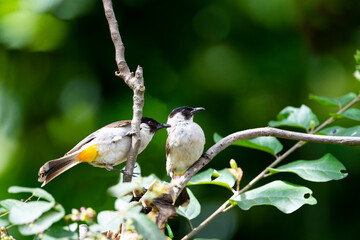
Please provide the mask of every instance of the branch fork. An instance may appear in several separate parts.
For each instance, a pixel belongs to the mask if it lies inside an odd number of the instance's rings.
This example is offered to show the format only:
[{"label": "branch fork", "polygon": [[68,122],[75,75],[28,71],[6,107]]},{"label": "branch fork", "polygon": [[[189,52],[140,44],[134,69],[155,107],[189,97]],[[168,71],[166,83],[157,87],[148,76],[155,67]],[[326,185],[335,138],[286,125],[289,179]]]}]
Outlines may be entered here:
[{"label": "branch fork", "polygon": [[142,111],[144,104],[144,96],[145,88],[144,83],[143,72],[142,68],[138,66],[135,73],[131,72],[125,60],[125,49],[124,45],[122,41],[117,22],[113,8],[111,0],[103,0],[103,4],[106,18],[108,22],[111,36],[115,49],[115,60],[118,66],[118,70],[115,75],[123,79],[126,84],[133,90],[133,117],[131,123],[131,131],[135,133],[132,137],[132,144],[127,161],[125,171],[129,174],[124,174],[124,182],[130,182],[132,178],[132,175],[134,168],[140,145],[140,127],[142,115]]}]

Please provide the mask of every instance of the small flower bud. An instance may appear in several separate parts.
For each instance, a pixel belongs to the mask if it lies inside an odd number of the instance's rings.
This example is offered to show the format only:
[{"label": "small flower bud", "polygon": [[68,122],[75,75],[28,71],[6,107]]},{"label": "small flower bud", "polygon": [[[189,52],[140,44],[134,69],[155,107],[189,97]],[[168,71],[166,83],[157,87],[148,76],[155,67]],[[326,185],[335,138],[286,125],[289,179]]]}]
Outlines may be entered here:
[{"label": "small flower bud", "polygon": [[236,161],[233,159],[230,160],[230,165],[232,169],[237,170],[238,167]]},{"label": "small flower bud", "polygon": [[316,121],[312,120],[310,122],[310,128],[312,132],[315,128],[315,122]]}]

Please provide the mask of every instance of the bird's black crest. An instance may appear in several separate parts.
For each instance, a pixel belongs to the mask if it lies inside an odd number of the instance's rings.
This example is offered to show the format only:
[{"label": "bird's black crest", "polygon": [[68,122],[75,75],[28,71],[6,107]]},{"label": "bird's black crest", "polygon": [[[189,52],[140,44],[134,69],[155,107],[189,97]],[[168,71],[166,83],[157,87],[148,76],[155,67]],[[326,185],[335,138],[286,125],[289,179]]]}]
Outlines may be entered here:
[{"label": "bird's black crest", "polygon": [[180,112],[182,113],[182,114],[185,118],[186,119],[190,119],[192,115],[191,112],[192,110],[193,112],[194,108],[185,106],[183,107],[176,108],[170,113],[169,118],[171,118],[176,114]]},{"label": "bird's black crest", "polygon": [[145,123],[146,124],[150,127],[150,131],[153,132],[155,132],[160,129],[163,128],[169,127],[171,125],[163,124],[162,124],[151,118],[146,117],[142,117],[141,122],[141,123]]}]

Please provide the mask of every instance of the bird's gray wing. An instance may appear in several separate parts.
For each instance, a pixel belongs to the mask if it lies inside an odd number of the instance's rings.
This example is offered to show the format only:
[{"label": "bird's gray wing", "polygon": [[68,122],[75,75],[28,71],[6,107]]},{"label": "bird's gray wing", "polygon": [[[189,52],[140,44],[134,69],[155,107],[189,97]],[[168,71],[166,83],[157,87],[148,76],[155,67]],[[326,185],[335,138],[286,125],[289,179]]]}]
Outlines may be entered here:
[{"label": "bird's gray wing", "polygon": [[[74,147],[63,156],[66,156],[73,153],[77,151],[86,144],[87,144],[92,141],[96,138],[97,132],[101,131],[102,128],[100,128],[100,129],[92,133],[85,138],[81,141]],[[104,128],[116,128],[125,127],[131,124],[131,121],[129,120],[122,120],[124,121],[119,121],[111,123],[103,127]]]}]

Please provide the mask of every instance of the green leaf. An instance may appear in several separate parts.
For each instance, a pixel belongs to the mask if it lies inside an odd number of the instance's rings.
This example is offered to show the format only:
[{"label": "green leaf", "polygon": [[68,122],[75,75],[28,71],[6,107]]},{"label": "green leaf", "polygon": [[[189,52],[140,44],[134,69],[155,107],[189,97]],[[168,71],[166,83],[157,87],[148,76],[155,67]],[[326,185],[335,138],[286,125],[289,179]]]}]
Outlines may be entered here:
[{"label": "green leaf", "polygon": [[8,210],[4,208],[0,207],[0,214],[7,212]]},{"label": "green leaf", "polygon": [[311,121],[314,121],[316,127],[320,124],[315,114],[313,114],[310,108],[304,105],[303,104],[300,108],[291,107],[291,106],[287,107],[280,112],[277,116],[277,121],[271,121],[270,120],[269,125],[273,127],[284,126],[302,128],[306,130],[310,130],[311,128]]},{"label": "green leaf", "polygon": [[127,195],[120,198],[117,198],[114,205],[115,205],[115,209],[117,210],[121,210],[121,211],[125,210],[129,208],[129,204],[131,200],[134,197],[131,195]]},{"label": "green leaf", "polygon": [[213,136],[213,139],[215,143],[219,141],[223,138],[222,136],[215,132]]},{"label": "green leaf", "polygon": [[325,106],[333,106],[338,107],[340,108],[344,106],[355,98],[356,98],[357,95],[355,93],[351,92],[341,97],[335,98],[330,98],[319,96],[314,95],[310,95],[310,99],[312,99],[319,103],[320,105]]},{"label": "green leaf", "polygon": [[119,198],[129,193],[134,192],[132,191],[141,186],[135,181],[131,182],[119,183],[118,184],[113,186],[108,189],[109,194],[115,197],[117,197]]},{"label": "green leaf", "polygon": [[341,114],[343,116],[349,119],[353,120],[360,121],[360,109],[356,108],[351,108],[347,110]]},{"label": "green leaf", "polygon": [[358,50],[357,50],[355,55],[354,56],[356,63],[356,64],[360,65],[360,51]]},{"label": "green leaf", "polygon": [[20,202],[19,200],[11,199],[8,199],[0,201],[0,206],[2,206],[2,209],[6,209],[4,210],[8,211],[14,206]]},{"label": "green leaf", "polygon": [[233,145],[236,145],[255,149],[267,152],[273,155],[275,155],[281,151],[283,147],[281,143],[279,142],[277,138],[273,137],[255,137],[257,138],[250,139],[246,139],[235,142]]},{"label": "green leaf", "polygon": [[0,218],[0,228],[2,226],[6,226],[10,224],[10,223],[7,219],[3,218]]},{"label": "green leaf", "polygon": [[147,239],[152,240],[166,240],[166,238],[164,234],[160,231],[156,224],[149,219],[145,214],[133,212],[128,212],[128,217],[132,219],[134,222],[134,224],[136,231]]},{"label": "green leaf", "polygon": [[321,158],[317,160],[301,160],[289,163],[284,165],[277,168],[272,168],[268,169],[270,173],[287,172],[291,172],[296,174],[306,180],[316,182],[324,182],[332,180],[337,180],[345,178],[349,174],[342,172],[346,170],[345,166],[332,155],[331,154],[327,154]]},{"label": "green leaf", "polygon": [[347,136],[356,137],[360,137],[360,125],[357,125],[357,126],[346,128],[339,126],[335,126],[331,127],[321,130],[321,132],[320,133],[331,136]]},{"label": "green leaf", "polygon": [[56,226],[58,227],[53,227],[51,228],[42,235],[44,236],[40,239],[43,240],[74,240],[78,239],[78,235],[77,232],[73,232],[64,228],[65,227],[60,227]]},{"label": "green leaf", "polygon": [[28,223],[35,220],[36,219],[49,210],[55,205],[51,202],[39,201],[34,202],[36,201],[27,202],[27,203],[12,199],[8,199],[0,202],[0,205],[9,210],[10,211],[9,216],[9,221],[13,224],[18,225]]},{"label": "green leaf", "polygon": [[175,238],[174,237],[172,230],[169,224],[167,222],[166,225],[165,224],[167,231],[168,237],[171,239]]},{"label": "green leaf", "polygon": [[156,179],[160,181],[160,177],[159,179],[155,174],[150,174],[149,176],[145,177],[142,178],[142,184],[141,184],[144,188],[148,189],[150,186]]},{"label": "green leaf", "polygon": [[91,231],[99,232],[103,232],[111,230],[112,231],[117,231],[120,229],[120,225],[123,221],[125,219],[121,215],[119,211],[109,211],[105,210],[107,211],[102,211],[98,214],[97,218],[98,224],[92,225],[90,228]]},{"label": "green leaf", "polygon": [[209,168],[209,169],[197,174],[191,178],[191,179],[188,183],[188,185],[195,185],[210,184],[222,186],[227,188],[230,189],[235,185],[236,179],[232,174],[227,171],[227,169],[223,169],[218,171],[211,168]]},{"label": "green leaf", "polygon": [[303,205],[308,204],[313,205],[317,203],[316,199],[311,195],[312,191],[308,188],[281,181],[275,181],[260,187],[246,192],[240,195],[233,200],[229,201],[234,202],[243,210],[247,210],[254,206],[263,205],[273,205],[281,211],[285,213],[291,213],[295,211]]},{"label": "green leaf", "polygon": [[26,235],[33,235],[44,231],[49,228],[52,224],[62,219],[62,218],[65,214],[65,210],[60,204],[56,204],[58,205],[55,205],[53,210],[50,211],[45,213],[33,223],[19,226],[19,230],[21,234]]},{"label": "green leaf", "polygon": [[30,188],[17,186],[13,186],[8,189],[9,194],[10,193],[21,193],[26,192],[34,194],[37,197],[39,197],[49,201],[50,202],[54,203],[55,201],[55,200],[52,195],[47,192],[44,190],[40,188]]},{"label": "green leaf", "polygon": [[190,200],[189,204],[185,207],[180,206],[177,211],[178,214],[190,220],[191,220],[195,218],[199,215],[201,210],[201,206],[200,204],[190,189],[187,189],[188,195],[189,193]]},{"label": "green leaf", "polygon": [[[256,137],[256,138],[240,140],[232,144],[235,145],[255,149],[267,152],[273,155],[275,155],[281,151],[283,147],[281,143],[279,142],[277,138],[273,137]],[[214,133],[213,137],[215,142],[219,142],[218,141],[223,138],[218,133]]]}]

